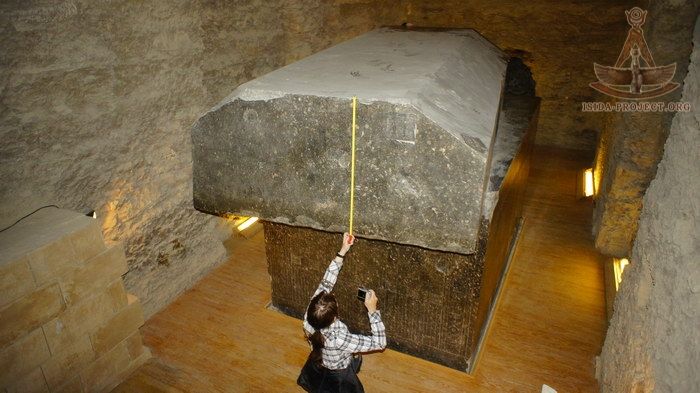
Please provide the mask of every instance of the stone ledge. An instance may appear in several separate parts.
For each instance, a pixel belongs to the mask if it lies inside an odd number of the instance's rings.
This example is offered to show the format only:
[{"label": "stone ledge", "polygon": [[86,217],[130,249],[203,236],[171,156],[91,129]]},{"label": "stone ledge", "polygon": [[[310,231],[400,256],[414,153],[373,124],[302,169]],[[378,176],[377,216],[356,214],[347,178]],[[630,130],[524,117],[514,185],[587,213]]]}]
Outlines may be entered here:
[{"label": "stone ledge", "polygon": [[[96,221],[82,214],[67,210],[50,207],[39,211],[21,221],[9,230],[0,233],[0,266],[2,266],[69,236],[85,230],[87,234],[92,231],[84,228],[92,226],[100,229]],[[91,246],[84,250],[89,256],[91,247],[104,247],[100,233],[100,244]],[[74,246],[82,247],[84,244],[77,239]]]}]

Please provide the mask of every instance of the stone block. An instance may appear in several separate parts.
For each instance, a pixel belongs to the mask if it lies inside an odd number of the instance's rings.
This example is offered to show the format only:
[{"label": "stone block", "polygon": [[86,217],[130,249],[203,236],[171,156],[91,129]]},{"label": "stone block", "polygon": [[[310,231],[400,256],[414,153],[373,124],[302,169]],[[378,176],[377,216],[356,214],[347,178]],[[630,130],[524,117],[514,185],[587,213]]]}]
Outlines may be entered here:
[{"label": "stone block", "polygon": [[73,248],[78,261],[87,261],[106,250],[100,226],[99,226],[97,221],[93,219],[92,221],[92,225],[87,225],[71,234],[69,240]]},{"label": "stone block", "polygon": [[59,277],[70,273],[76,268],[80,266],[80,262],[77,258],[73,247],[68,238],[62,238],[41,248],[28,255],[30,265],[36,281],[39,286],[51,281],[56,281]]},{"label": "stone block", "polygon": [[78,268],[82,266],[84,262],[94,257],[106,249],[97,220],[87,218],[87,221],[79,220],[83,225],[78,227],[71,233],[30,253],[28,259],[37,285],[42,285],[48,282],[57,280],[61,277],[72,274]]},{"label": "stone block", "polygon": [[80,376],[75,376],[74,378],[67,382],[63,385],[52,391],[52,393],[79,393],[86,392],[82,382]]},{"label": "stone block", "polygon": [[[98,222],[79,213],[54,208],[45,208],[22,220],[10,230],[0,234],[0,271],[2,275],[0,282],[0,289],[6,294],[0,301],[0,307],[19,297],[18,293],[26,294],[33,284],[40,287],[73,272],[82,262],[81,258],[92,255],[105,248]],[[20,263],[28,263],[34,284],[26,279],[27,267],[22,267]]]},{"label": "stone block", "polygon": [[0,309],[6,305],[31,292],[36,288],[33,276],[29,266],[27,258],[20,258],[22,259],[0,266]]},{"label": "stone block", "polygon": [[128,295],[125,289],[122,279],[120,278],[111,284],[107,289],[106,294],[109,304],[115,312],[127,306],[128,302]]},{"label": "stone block", "polygon": [[10,346],[0,350],[0,387],[5,387],[17,381],[25,375],[38,367],[44,362],[49,359],[50,355],[42,329],[36,329]]},{"label": "stone block", "polygon": [[80,374],[83,386],[87,392],[103,392],[119,381],[120,373],[129,368],[131,361],[126,345],[122,343],[103,354],[94,362],[85,368]]},{"label": "stone block", "polygon": [[68,276],[61,281],[61,286],[67,304],[71,304],[86,296],[98,292],[128,271],[123,246],[120,244],[111,247],[86,262],[84,266],[74,271],[72,275]]},{"label": "stone block", "polygon": [[352,109],[351,97],[358,96],[355,229],[368,238],[466,254],[476,252],[483,208],[482,201],[489,175],[492,145],[496,131],[506,67],[502,52],[472,30],[412,31],[380,29],[350,40],[239,86],[232,94],[200,119],[193,127],[194,202],[196,209],[216,214],[229,213],[258,216],[268,221],[330,231],[340,231],[347,226]]},{"label": "stone block", "polygon": [[79,231],[87,226],[96,225],[95,220],[82,214],[67,210],[48,207],[39,211],[21,221],[10,230],[0,233],[0,266],[23,257],[33,252],[68,237],[75,232]]},{"label": "stone block", "polygon": [[63,313],[53,320],[44,325],[44,329],[48,343],[52,353],[65,352],[71,344],[83,336],[87,337],[112,317],[115,313],[127,306],[126,296],[121,279],[118,279],[108,287],[96,295],[81,300],[70,307]]},{"label": "stone block", "polygon": [[46,323],[43,327],[48,345],[52,354],[57,354],[64,351],[83,336],[87,337],[87,333],[83,331],[82,327],[80,325],[72,324],[66,324],[61,318],[57,318]]},{"label": "stone block", "polygon": [[123,381],[124,381],[131,375],[139,368],[145,364],[151,357],[150,351],[146,347],[144,352],[137,358],[130,361],[126,368],[118,372],[116,380],[112,382],[109,386],[107,392],[113,389],[117,386]]},{"label": "stone block", "polygon": [[142,309],[139,302],[135,301],[115,315],[101,326],[97,328],[95,332],[90,336],[93,347],[97,353],[102,353],[107,351],[112,348],[117,344],[133,334],[144,323],[144,319]]},{"label": "stone block", "polygon": [[0,348],[4,347],[38,327],[42,325],[62,311],[65,307],[58,284],[54,284],[38,290],[8,305],[0,311]]},{"label": "stone block", "polygon": [[7,393],[48,393],[49,391],[45,378],[40,367],[35,369],[7,388]]},{"label": "stone block", "polygon": [[131,359],[135,360],[142,356],[145,353],[147,353],[147,348],[144,347],[142,338],[141,334],[139,330],[137,330],[130,336],[126,340],[126,346],[129,353]]},{"label": "stone block", "polygon": [[599,224],[595,239],[595,247],[606,255],[613,256],[620,258],[628,256],[632,246],[636,233],[631,231],[624,225],[619,224],[626,222],[632,218],[636,221],[642,209],[642,200],[621,202],[623,201],[608,201],[604,201],[605,209],[601,211],[602,215],[599,220]]},{"label": "stone block", "polygon": [[48,385],[52,390],[60,387],[71,380],[81,370],[95,358],[95,353],[92,348],[89,338],[86,335],[73,342],[62,352],[53,354],[51,358],[41,366]]},{"label": "stone block", "polygon": [[[343,319],[352,330],[367,331],[367,316],[361,303],[355,300],[357,286],[370,287],[376,291],[381,300],[382,315],[389,334],[388,345],[394,349],[461,370],[466,370],[472,363],[475,348],[492,305],[522,213],[522,203],[528,176],[537,125],[538,98],[506,94],[492,151],[492,161],[485,194],[477,252],[468,255],[438,251],[402,244],[367,239],[359,234],[352,252],[349,256],[334,291],[342,307]],[[337,249],[340,237],[326,232],[300,228],[264,221],[267,259],[271,281],[273,306],[288,314],[298,317],[302,315],[317,284]]]}]

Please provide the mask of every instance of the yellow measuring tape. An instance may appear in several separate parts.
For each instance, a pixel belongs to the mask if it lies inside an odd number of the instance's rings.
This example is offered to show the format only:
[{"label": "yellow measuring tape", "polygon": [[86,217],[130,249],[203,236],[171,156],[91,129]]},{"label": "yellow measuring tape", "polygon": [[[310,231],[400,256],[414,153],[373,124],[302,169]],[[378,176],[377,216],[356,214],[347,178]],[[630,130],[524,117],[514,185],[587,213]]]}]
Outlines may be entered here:
[{"label": "yellow measuring tape", "polygon": [[353,236],[353,224],[354,202],[355,178],[355,151],[356,129],[356,117],[357,97],[352,97],[352,137],[351,160],[351,174],[350,197],[349,226],[349,234]]}]

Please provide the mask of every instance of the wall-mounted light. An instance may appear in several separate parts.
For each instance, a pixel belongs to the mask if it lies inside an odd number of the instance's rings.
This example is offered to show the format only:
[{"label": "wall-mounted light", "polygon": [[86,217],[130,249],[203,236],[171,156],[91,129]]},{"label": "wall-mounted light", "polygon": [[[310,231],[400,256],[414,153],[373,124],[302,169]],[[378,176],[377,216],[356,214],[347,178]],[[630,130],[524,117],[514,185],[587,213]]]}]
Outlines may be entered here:
[{"label": "wall-mounted light", "polygon": [[593,169],[589,168],[584,171],[583,180],[583,193],[585,197],[590,197],[594,195],[594,186]]},{"label": "wall-mounted light", "polygon": [[619,286],[622,280],[622,276],[624,271],[626,267],[630,263],[628,258],[613,258],[613,267],[615,283],[615,287],[616,291],[619,290]]},{"label": "wall-mounted light", "polygon": [[96,219],[97,217],[96,212],[95,210],[91,210],[85,214],[86,216]]},{"label": "wall-mounted light", "polygon": [[246,229],[252,225],[256,222],[257,222],[259,218],[257,217],[250,217],[237,226],[237,230],[240,231],[242,231]]}]

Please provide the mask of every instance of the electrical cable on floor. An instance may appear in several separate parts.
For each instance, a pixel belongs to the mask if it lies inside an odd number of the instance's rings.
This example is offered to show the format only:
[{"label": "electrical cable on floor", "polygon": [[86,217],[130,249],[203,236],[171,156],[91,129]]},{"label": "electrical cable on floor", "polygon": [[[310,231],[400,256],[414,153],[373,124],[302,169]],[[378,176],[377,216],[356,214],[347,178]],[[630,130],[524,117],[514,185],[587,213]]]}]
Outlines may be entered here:
[{"label": "electrical cable on floor", "polygon": [[60,208],[60,207],[54,204],[50,204],[52,205],[46,205],[39,208],[24,216],[20,218],[12,224],[0,230],[0,232],[2,232],[14,226],[26,218],[30,216],[43,209],[50,207]]}]

